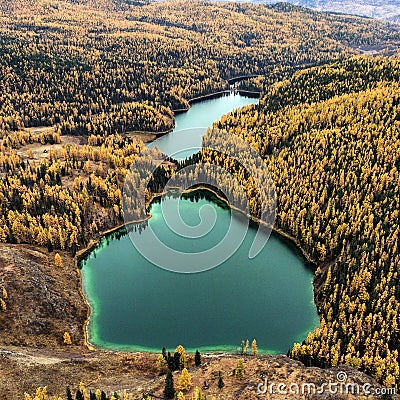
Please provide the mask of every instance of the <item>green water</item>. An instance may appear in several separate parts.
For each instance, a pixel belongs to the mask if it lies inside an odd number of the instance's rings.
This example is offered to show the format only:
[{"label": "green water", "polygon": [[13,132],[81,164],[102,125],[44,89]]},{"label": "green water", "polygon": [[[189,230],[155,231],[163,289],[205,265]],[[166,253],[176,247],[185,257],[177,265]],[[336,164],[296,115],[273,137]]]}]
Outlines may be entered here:
[{"label": "green water", "polygon": [[194,104],[188,111],[177,115],[175,121],[175,129],[171,134],[165,135],[148,144],[149,148],[157,147],[165,154],[179,160],[187,158],[196,153],[201,147],[203,135],[206,133],[207,127],[211,127],[214,121],[218,120],[222,115],[226,114],[235,109],[249,105],[258,103],[258,99],[240,95],[240,94],[231,93],[217,98],[202,101]]},{"label": "green water", "polygon": [[[241,246],[233,256],[217,268],[198,274],[178,274],[161,269],[148,262],[133,246],[128,235],[118,234],[104,238],[101,244],[82,264],[83,289],[91,307],[91,317],[88,327],[89,341],[98,347],[119,350],[136,350],[159,351],[163,347],[174,348],[180,343],[190,350],[235,351],[243,338],[256,339],[262,352],[286,353],[295,341],[302,341],[319,322],[315,306],[313,302],[312,273],[295,249],[273,234],[263,251],[254,259],[248,259],[248,252],[256,232],[255,226],[251,226]],[[171,232],[162,217],[160,200],[153,202],[150,212],[153,216],[148,222],[163,242],[178,250],[197,252],[211,247],[222,239],[231,220],[231,211],[208,192],[198,191],[180,201],[180,214],[187,224],[193,226],[199,223],[199,209],[205,205],[213,206],[218,220],[212,231],[197,240],[182,238]],[[243,224],[243,218],[238,212],[233,212],[232,224],[239,229]],[[162,200],[167,208],[173,206],[179,199],[167,196]],[[144,235],[147,229],[139,233],[139,224],[133,235]]]},{"label": "green water", "polygon": [[[274,353],[286,353],[295,341],[303,341],[308,333],[320,324],[313,300],[313,272],[296,249],[274,234],[270,238],[264,250],[254,259],[249,259],[248,254],[257,227],[252,226],[248,230],[243,243],[236,253],[218,267],[198,274],[179,274],[161,269],[152,264],[138,252],[127,235],[120,232],[104,238],[99,246],[82,264],[83,289],[92,311],[88,326],[88,337],[90,342],[98,347],[116,350],[141,351],[159,351],[164,346],[171,349],[182,343],[188,350],[219,351],[235,352],[242,339],[257,339],[260,351]],[[186,113],[177,115],[175,132],[155,140],[149,147],[157,146],[166,154],[182,159],[191,155],[201,146],[201,139],[207,127],[224,114],[236,108],[257,102],[257,100],[238,95],[230,95],[197,103]],[[162,242],[179,251],[196,253],[208,249],[223,239],[231,220],[231,210],[207,192],[199,191],[180,202],[180,213],[188,225],[195,225],[200,222],[199,213],[200,207],[206,205],[213,207],[216,214],[216,226],[206,235],[195,240],[179,236],[170,231],[162,217],[160,200],[153,202],[150,211],[152,217],[148,222]],[[247,229],[247,224],[238,213],[233,212],[232,230]],[[178,199],[169,197],[163,200],[165,208],[173,207]],[[133,238],[141,233],[141,239],[146,240],[147,230],[137,226]],[[148,247],[151,251],[158,252],[155,242],[149,240]],[[202,193],[202,199],[196,198]]]}]

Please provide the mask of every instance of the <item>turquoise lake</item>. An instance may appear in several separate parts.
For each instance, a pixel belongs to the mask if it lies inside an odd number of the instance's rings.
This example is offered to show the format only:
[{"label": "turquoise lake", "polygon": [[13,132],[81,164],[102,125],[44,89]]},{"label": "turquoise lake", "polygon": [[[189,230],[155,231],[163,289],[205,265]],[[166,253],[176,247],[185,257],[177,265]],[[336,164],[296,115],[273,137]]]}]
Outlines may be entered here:
[{"label": "turquoise lake", "polygon": [[202,138],[206,132],[207,128],[212,126],[212,124],[222,116],[236,109],[249,105],[258,103],[258,99],[245,96],[233,92],[223,96],[195,103],[188,111],[177,115],[175,119],[175,127],[172,133],[160,137],[148,144],[149,148],[157,147],[165,154],[179,160],[187,158],[193,154],[198,152],[202,144]]},{"label": "turquoise lake", "polygon": [[[296,340],[301,342],[320,323],[313,299],[313,271],[296,248],[278,235],[272,234],[263,250],[254,259],[249,259],[248,252],[257,230],[256,224],[247,225],[247,220],[240,213],[231,210],[211,193],[204,190],[199,190],[179,198],[170,194],[154,200],[149,211],[152,216],[147,222],[163,243],[179,251],[195,253],[211,247],[222,240],[230,224],[236,229],[248,229],[243,243],[232,256],[216,268],[196,274],[180,274],[168,271],[153,265],[136,250],[127,234],[122,230],[103,238],[98,247],[81,262],[83,291],[90,305],[91,313],[87,329],[89,341],[98,348],[126,351],[159,351],[164,346],[173,350],[179,343],[189,350],[236,352],[242,339],[257,340],[260,352],[277,353],[286,353]],[[193,126],[208,126],[225,112],[258,100],[231,95],[195,104],[188,113],[177,115],[177,127],[188,126],[187,116],[191,111]],[[162,216],[162,208],[175,207],[178,201],[182,218],[188,226],[195,226],[200,223],[199,213],[202,206],[213,207],[217,218],[213,229],[201,238],[193,239],[182,237],[171,231]],[[132,225],[131,236],[147,234],[145,224]],[[161,138],[163,145],[170,144],[174,136],[170,134]],[[156,252],[158,247],[153,243],[149,243],[149,250]],[[194,142],[184,144],[192,146],[199,142],[197,136]],[[229,104],[230,110],[223,107],[224,100]],[[217,107],[220,115],[214,115]]]}]

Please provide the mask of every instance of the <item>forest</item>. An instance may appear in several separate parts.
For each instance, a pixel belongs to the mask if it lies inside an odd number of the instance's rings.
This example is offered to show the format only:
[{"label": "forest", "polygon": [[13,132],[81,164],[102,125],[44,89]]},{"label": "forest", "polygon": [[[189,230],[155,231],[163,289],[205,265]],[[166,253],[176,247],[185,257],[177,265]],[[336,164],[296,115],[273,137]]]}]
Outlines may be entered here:
[{"label": "forest", "polygon": [[[121,190],[130,163],[143,147],[140,141],[125,134],[137,130],[161,132],[171,129],[174,123],[174,109],[186,108],[193,97],[228,88],[228,79],[241,75],[265,75],[249,81],[249,90],[255,85],[265,90],[274,82],[282,79],[308,64],[324,64],[331,60],[344,58],[353,53],[353,47],[362,44],[390,43],[398,40],[399,32],[390,25],[363,18],[318,13],[299,8],[194,2],[153,3],[133,6],[122,2],[102,2],[100,7],[93,7],[93,2],[65,2],[59,1],[17,2],[9,1],[1,4],[0,45],[0,133],[2,137],[0,172],[2,178],[0,182],[1,213],[0,241],[14,243],[25,243],[70,250],[74,253],[100,232],[122,222],[121,205]],[[59,144],[43,160],[31,147],[35,144]],[[35,134],[29,127],[49,127],[48,132]],[[196,24],[189,23],[188,15],[196,15]],[[71,139],[71,135],[82,138],[79,145]],[[149,174],[150,170],[140,172],[140,179]],[[167,176],[170,172],[161,170],[159,174]]]},{"label": "forest", "polygon": [[[321,324],[303,343],[294,345],[290,355],[309,365],[325,367],[345,363],[366,372],[389,387],[399,382],[399,347],[400,285],[398,267],[400,261],[399,244],[400,164],[400,114],[399,59],[357,57],[340,62],[296,72],[292,77],[269,88],[259,105],[225,116],[215,124],[215,129],[223,129],[241,136],[264,157],[277,190],[277,211],[276,226],[296,239],[317,264],[316,279],[321,278],[323,283],[317,296],[321,314]],[[229,166],[223,156],[204,149],[201,160]],[[242,171],[232,170],[249,193],[253,190]],[[254,205],[252,212],[257,216],[257,209]]]},{"label": "forest", "polygon": [[92,133],[104,135],[140,130],[161,132],[173,128],[173,110],[187,108],[189,99],[228,88],[227,80],[240,75],[264,74],[266,84],[282,79],[298,68],[342,58],[355,53],[355,47],[362,45],[383,45],[399,41],[399,32],[393,26],[364,18],[319,13],[289,6],[259,6],[247,4],[224,4],[186,1],[160,2],[134,6],[121,1],[95,2],[67,2],[62,0],[29,2],[14,2],[9,0],[1,3],[0,36],[0,133],[36,126],[53,126],[61,134],[88,135]]},{"label": "forest", "polygon": [[[102,232],[122,222],[122,189],[131,164],[144,147],[142,141],[127,134],[135,131],[164,132],[174,127],[174,111],[187,108],[191,98],[230,88],[227,80],[243,75],[261,75],[241,83],[243,89],[263,91],[261,104],[228,114],[215,124],[214,131],[225,130],[245,139],[265,160],[277,190],[277,227],[295,238],[318,265],[316,278],[322,282],[316,299],[320,309],[321,324],[303,343],[295,344],[289,354],[307,365],[326,367],[345,363],[368,373],[389,387],[399,382],[400,314],[399,250],[400,114],[399,57],[355,57],[357,47],[399,43],[399,30],[389,24],[364,18],[316,12],[288,5],[271,6],[193,1],[159,2],[114,2],[42,0],[36,2],[7,0],[0,4],[0,241],[66,250],[74,254]],[[255,188],[248,172],[224,156],[205,149],[197,158],[202,162],[210,162],[231,169],[251,198],[250,209],[256,217],[260,211]],[[177,166],[161,165],[151,184],[151,192],[158,192]],[[149,152],[142,171],[133,171],[134,179],[147,181],[155,159],[162,158],[158,152]],[[138,219],[146,216],[132,204],[133,216]],[[31,127],[48,127],[38,134]],[[1,304],[0,316],[6,308],[5,298]],[[51,149],[43,155],[43,145]]]}]

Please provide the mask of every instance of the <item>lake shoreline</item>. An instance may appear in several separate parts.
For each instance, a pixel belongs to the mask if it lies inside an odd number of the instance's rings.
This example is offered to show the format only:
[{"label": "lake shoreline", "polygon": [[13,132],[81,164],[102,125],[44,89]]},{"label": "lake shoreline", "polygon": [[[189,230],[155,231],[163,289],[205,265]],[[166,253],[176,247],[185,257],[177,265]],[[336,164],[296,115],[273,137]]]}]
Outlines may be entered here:
[{"label": "lake shoreline", "polygon": [[[215,92],[195,97],[191,99],[187,100],[188,107],[179,109],[172,110],[175,116],[189,111],[192,105],[203,101],[215,99],[232,93],[239,94],[246,97],[255,98],[261,98],[261,92],[247,90],[237,89],[226,89]],[[155,141],[155,140],[172,132],[175,128],[175,117],[173,125],[170,129],[163,131],[159,132],[153,131],[141,131],[139,130],[127,132],[123,134],[132,135],[137,135],[140,139],[140,136],[150,136],[154,138],[149,138],[142,141],[147,144]]]},{"label": "lake shoreline", "polygon": [[[75,258],[80,280],[80,293],[88,309],[87,316],[83,327],[84,333],[84,344],[89,350],[93,350],[97,349],[102,350],[101,346],[97,347],[90,343],[88,329],[90,318],[90,304],[84,293],[82,275],[80,269],[80,264],[83,259],[93,251],[94,251],[104,238],[118,231],[126,230],[127,225],[137,224],[148,220],[152,217],[149,213],[145,218],[130,221],[129,223],[120,223],[96,235],[96,238],[91,239],[87,245],[78,251]],[[278,227],[274,226],[269,226],[258,218],[250,215],[238,208],[230,205],[227,200],[210,188],[204,186],[200,186],[186,191],[183,193],[189,193],[201,190],[205,190],[213,194],[216,198],[224,203],[227,207],[240,213],[250,219],[254,223],[265,226],[291,245],[298,254],[311,265],[313,270],[314,280],[317,263],[308,253],[305,248],[301,245],[297,239]],[[197,97],[188,101],[193,104],[206,100],[222,97],[233,93],[237,93],[241,94],[239,90],[232,89],[217,92]],[[163,196],[166,192],[153,193],[146,202],[146,209],[155,199]],[[155,133],[155,137],[150,140],[145,143],[150,143],[160,137],[174,131],[172,130],[159,133]],[[316,286],[313,281],[314,303],[317,307],[316,300]],[[188,111],[190,107],[188,109],[176,110],[173,112],[182,113]],[[257,99],[261,93],[257,93]],[[243,94],[247,97],[247,92]],[[138,133],[138,131],[132,133]]]},{"label": "lake shoreline", "polygon": [[285,232],[281,229],[275,226],[269,226],[263,221],[258,218],[244,212],[244,211],[237,207],[230,205],[228,201],[224,197],[220,196],[217,192],[208,187],[200,185],[198,187],[185,191],[185,193],[189,193],[194,192],[198,190],[204,190],[208,191],[214,195],[220,200],[224,202],[229,208],[239,212],[243,215],[247,217],[255,223],[261,225],[265,226],[270,229],[274,232],[288,240],[296,247],[307,261],[316,267],[317,263],[300,244],[296,238]]},{"label": "lake shoreline", "polygon": [[[214,190],[205,186],[197,186],[199,187],[187,189],[183,194],[189,194],[198,191],[206,191],[210,193],[232,210],[240,213],[248,218],[254,223],[271,228],[271,232],[288,241],[303,259],[313,266],[313,273],[314,277],[313,282],[314,303],[319,317],[318,306],[315,301],[316,295],[316,286],[315,282],[317,264],[302,246],[298,245],[298,241],[294,237],[275,226],[270,227],[263,221],[256,217],[249,215],[239,208],[229,205],[228,201]],[[91,305],[84,293],[83,286],[83,280],[81,271],[78,263],[77,270],[80,281],[80,293],[87,307],[87,316],[83,326],[84,334],[84,345],[88,350],[95,351],[110,351],[118,353],[125,352],[132,353],[153,353],[153,351],[144,351],[136,350],[130,351],[126,349],[122,349],[110,348],[106,346],[97,346],[90,342],[88,328],[91,315]],[[95,250],[102,240],[113,233],[125,230],[125,234],[129,234],[126,228],[128,226],[151,220],[152,216],[150,213],[146,217],[137,220],[133,220],[128,223],[120,224],[103,232],[98,239],[94,241],[84,249],[82,249],[76,257],[77,263],[81,262],[83,258]],[[146,209],[155,199],[160,198],[169,192],[153,193],[146,203]],[[211,351],[208,351],[207,354],[215,354]],[[215,353],[220,353],[221,351],[216,349]],[[267,352],[264,354],[273,354]]]},{"label": "lake shoreline", "polygon": [[189,100],[188,101],[189,107],[180,109],[173,110],[175,115],[186,112],[190,109],[192,104],[195,104],[200,102],[217,98],[233,93],[242,95],[247,97],[256,98],[260,98],[261,92],[237,89],[226,89],[220,91],[195,97]]}]

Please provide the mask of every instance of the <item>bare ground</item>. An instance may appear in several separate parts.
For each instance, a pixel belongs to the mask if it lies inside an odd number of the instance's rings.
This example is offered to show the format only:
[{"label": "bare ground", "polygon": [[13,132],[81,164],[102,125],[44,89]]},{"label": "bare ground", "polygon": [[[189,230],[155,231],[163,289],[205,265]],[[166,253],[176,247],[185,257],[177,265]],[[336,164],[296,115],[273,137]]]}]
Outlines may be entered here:
[{"label": "bare ground", "polygon": [[[89,391],[100,388],[108,393],[116,391],[120,393],[127,392],[131,399],[141,399],[144,392],[162,396],[166,376],[159,374],[155,366],[156,354],[133,353],[129,354],[100,351],[34,349],[6,347],[0,349],[0,399],[21,399],[24,391],[33,393],[37,386],[48,386],[50,394],[64,395],[67,384],[75,391],[82,380]],[[189,370],[192,376],[193,387],[186,398],[191,398],[194,386],[199,386],[210,400],[212,394],[219,399],[238,399],[242,400],[265,399],[356,399],[360,396],[342,395],[330,393],[314,394],[312,388],[310,397],[300,394],[304,383],[318,389],[321,385],[337,381],[337,374],[341,371],[347,372],[348,382],[358,383],[360,387],[366,383],[375,386],[372,379],[347,367],[325,370],[304,367],[301,363],[291,360],[284,356],[268,356],[256,357],[248,356],[245,360],[245,375],[240,381],[234,373],[239,355],[210,355],[203,357],[203,364],[199,367],[193,366],[193,356],[190,357]],[[297,384],[292,389],[299,387],[299,394],[268,394],[257,395],[257,386],[266,381],[271,385],[285,384],[287,392],[291,384]],[[222,390],[218,388],[218,376],[220,370],[225,385]],[[180,372],[174,372],[175,387],[179,378]]]},{"label": "bare ground", "polygon": [[[87,142],[84,137],[69,135],[65,135],[61,136],[61,142],[53,144],[32,143],[25,145],[18,149],[17,154],[24,159],[28,159],[34,162],[40,162],[41,160],[49,157],[49,152],[52,151],[61,150],[63,146],[68,145],[66,144],[75,145],[81,147]],[[33,134],[37,134],[41,132],[48,132],[54,129],[50,127],[40,127],[36,128],[25,128]],[[33,154],[33,160],[28,153],[30,150]]]}]

